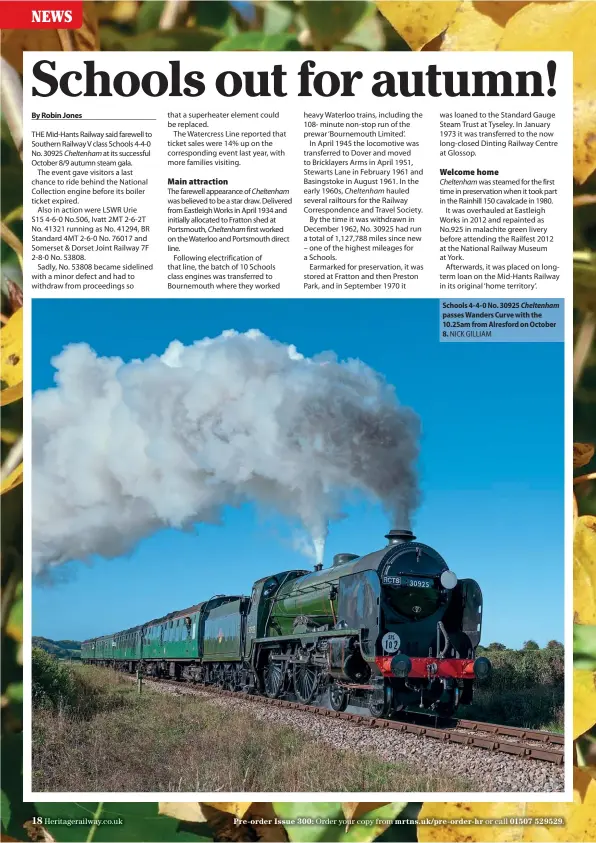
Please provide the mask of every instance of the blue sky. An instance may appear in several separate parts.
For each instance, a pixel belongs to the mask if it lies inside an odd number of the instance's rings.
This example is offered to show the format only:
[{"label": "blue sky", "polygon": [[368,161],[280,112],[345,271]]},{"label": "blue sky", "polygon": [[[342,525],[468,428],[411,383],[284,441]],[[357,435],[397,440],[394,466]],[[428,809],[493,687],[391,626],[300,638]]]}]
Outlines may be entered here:
[{"label": "blue sky", "polygon": [[[477,578],[484,593],[483,644],[498,640],[515,648],[531,637],[543,645],[552,637],[563,641],[563,343],[439,343],[437,300],[35,300],[33,304],[33,390],[53,386],[51,358],[70,342],[87,342],[100,355],[139,358],[162,352],[173,338],[187,344],[230,328],[240,331],[257,328],[278,341],[295,344],[305,356],[332,349],[340,359],[358,357],[395,385],[400,402],[413,408],[422,419],[422,434],[419,467],[422,503],[413,520],[418,538],[436,548],[459,577]],[[52,584],[33,584],[33,635],[78,639],[122,629],[221,593],[249,593],[252,582],[264,575],[289,568],[309,568],[311,562],[290,547],[288,527],[278,516],[264,517],[249,506],[225,511],[223,526],[200,526],[194,534],[166,530],[143,541],[125,558],[61,565]],[[337,551],[364,554],[382,546],[389,523],[379,507],[361,504],[346,507],[346,518],[331,525],[325,553],[326,566]]]}]

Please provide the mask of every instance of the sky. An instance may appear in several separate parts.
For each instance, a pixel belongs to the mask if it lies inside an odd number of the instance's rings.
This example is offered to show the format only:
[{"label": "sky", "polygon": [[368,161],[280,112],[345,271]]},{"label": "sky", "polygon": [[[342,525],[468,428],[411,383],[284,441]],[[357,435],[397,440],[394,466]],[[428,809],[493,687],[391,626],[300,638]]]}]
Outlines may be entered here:
[{"label": "sky", "polygon": [[[86,342],[101,356],[120,356],[124,361],[162,353],[174,338],[186,344],[231,329],[244,331],[255,328],[309,356],[331,349],[340,359],[359,358],[394,384],[400,403],[411,407],[421,418],[422,432],[418,465],[422,501],[412,524],[418,539],[436,548],[459,578],[472,577],[480,583],[484,597],[482,644],[498,641],[514,648],[531,638],[543,646],[551,639],[563,640],[564,547],[563,536],[563,343],[440,343],[437,300],[37,300],[33,301],[33,391],[54,386],[51,358],[72,342]],[[201,525],[191,534],[168,529],[140,542],[127,557],[70,562],[57,569],[52,581],[33,582],[33,634],[55,639],[82,639],[123,629],[220,594],[249,594],[253,581],[268,574],[295,568],[311,568],[312,562],[293,549],[288,526],[281,517],[246,506],[224,510],[222,525]],[[325,554],[326,567],[338,551],[365,554],[385,545],[384,533],[392,526],[379,506],[355,501],[344,509],[345,518],[330,525]]]}]

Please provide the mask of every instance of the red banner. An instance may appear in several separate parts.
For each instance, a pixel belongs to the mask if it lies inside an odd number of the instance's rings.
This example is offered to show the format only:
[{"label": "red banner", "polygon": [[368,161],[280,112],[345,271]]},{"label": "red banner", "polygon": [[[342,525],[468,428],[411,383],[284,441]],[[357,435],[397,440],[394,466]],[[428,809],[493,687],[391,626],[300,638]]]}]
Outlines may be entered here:
[{"label": "red banner", "polygon": [[77,29],[81,27],[83,14],[82,5],[82,0],[30,0],[0,0],[0,29]]}]

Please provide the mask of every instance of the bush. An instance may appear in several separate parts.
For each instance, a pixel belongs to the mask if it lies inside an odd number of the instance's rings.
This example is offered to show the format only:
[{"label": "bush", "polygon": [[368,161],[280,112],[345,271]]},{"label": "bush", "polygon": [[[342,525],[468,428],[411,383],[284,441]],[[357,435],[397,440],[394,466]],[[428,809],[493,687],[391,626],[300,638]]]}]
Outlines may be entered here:
[{"label": "bush", "polygon": [[35,706],[47,708],[56,708],[73,707],[77,701],[77,682],[72,672],[66,664],[60,662],[42,649],[34,648],[32,652],[32,701]]},{"label": "bush", "polygon": [[562,646],[540,649],[525,648],[520,650],[499,649],[492,646],[485,651],[494,669],[488,678],[477,683],[472,706],[468,708],[463,716],[510,725],[526,726],[532,728],[555,728],[563,724],[564,678],[564,650]]},{"label": "bush", "polygon": [[130,683],[120,675],[109,669],[102,669],[76,664],[67,664],[41,649],[34,648],[32,652],[32,700],[34,707],[64,711],[70,717],[86,720],[101,711],[117,708],[123,704],[121,692],[130,693],[134,690]]}]

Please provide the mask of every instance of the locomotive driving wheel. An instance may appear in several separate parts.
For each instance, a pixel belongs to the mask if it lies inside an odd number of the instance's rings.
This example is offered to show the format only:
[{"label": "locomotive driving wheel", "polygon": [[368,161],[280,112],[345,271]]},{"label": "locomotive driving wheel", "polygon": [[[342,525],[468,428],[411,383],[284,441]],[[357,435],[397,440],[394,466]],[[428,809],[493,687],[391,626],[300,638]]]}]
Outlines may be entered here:
[{"label": "locomotive driving wheel", "polygon": [[342,686],[335,682],[329,686],[329,699],[332,710],[340,712],[343,711],[348,707],[349,696]]},{"label": "locomotive driving wheel", "polygon": [[284,663],[279,661],[271,660],[273,653],[269,653],[269,659],[265,666],[263,673],[263,683],[265,694],[271,698],[276,698],[280,695],[284,681]]},{"label": "locomotive driving wheel", "polygon": [[293,677],[294,691],[297,697],[303,704],[307,704],[311,702],[315,696],[318,690],[320,674],[320,669],[314,665],[302,662],[300,663],[295,663],[293,667]]},{"label": "locomotive driving wheel", "polygon": [[388,682],[384,681],[383,684],[380,684],[371,691],[369,698],[369,709],[373,717],[382,718],[388,716],[391,711],[392,707],[393,694],[392,689]]}]

